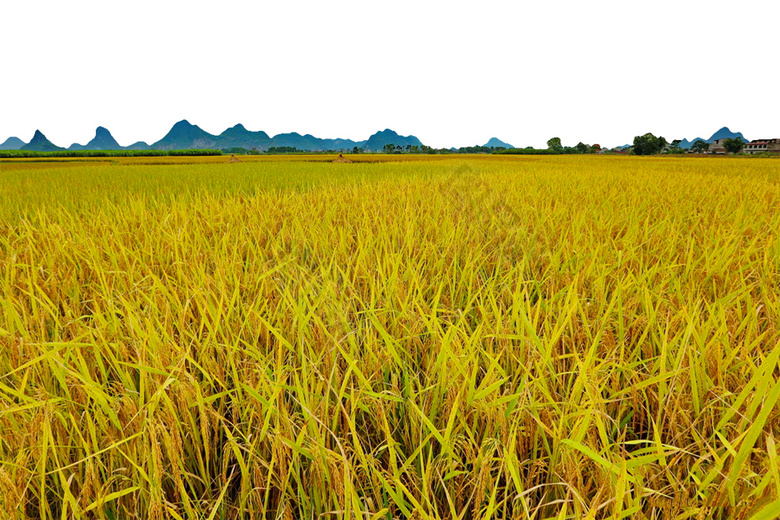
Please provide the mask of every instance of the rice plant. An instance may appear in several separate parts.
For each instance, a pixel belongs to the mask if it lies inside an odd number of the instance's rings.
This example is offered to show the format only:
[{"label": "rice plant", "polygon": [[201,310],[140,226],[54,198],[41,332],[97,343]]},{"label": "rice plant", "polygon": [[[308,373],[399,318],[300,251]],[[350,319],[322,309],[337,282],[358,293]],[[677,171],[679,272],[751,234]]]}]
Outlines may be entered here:
[{"label": "rice plant", "polygon": [[766,160],[606,157],[415,157],[396,162],[334,164],[298,157],[226,163],[226,158],[180,158],[38,163],[0,162],[0,515],[10,519],[152,519],[359,518],[364,519],[773,518],[780,514],[780,161]]}]

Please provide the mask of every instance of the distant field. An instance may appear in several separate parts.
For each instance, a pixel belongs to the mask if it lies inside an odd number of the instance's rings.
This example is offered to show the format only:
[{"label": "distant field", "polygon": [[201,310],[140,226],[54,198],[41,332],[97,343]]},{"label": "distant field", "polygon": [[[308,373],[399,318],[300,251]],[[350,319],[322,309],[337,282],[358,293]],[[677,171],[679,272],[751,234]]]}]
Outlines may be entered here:
[{"label": "distant field", "polygon": [[332,156],[273,157],[181,157],[0,160],[0,518],[192,519],[432,518],[653,518],[775,518],[780,511],[780,162],[772,160],[559,156],[354,156],[355,164],[331,164]]}]

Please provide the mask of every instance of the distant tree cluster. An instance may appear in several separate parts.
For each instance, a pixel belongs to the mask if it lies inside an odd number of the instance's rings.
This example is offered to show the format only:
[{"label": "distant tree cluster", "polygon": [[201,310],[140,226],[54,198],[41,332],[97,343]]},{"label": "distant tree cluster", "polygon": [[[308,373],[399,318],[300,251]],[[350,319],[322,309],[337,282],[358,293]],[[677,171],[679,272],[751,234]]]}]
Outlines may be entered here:
[{"label": "distant tree cluster", "polygon": [[739,137],[734,138],[727,138],[723,139],[723,146],[728,153],[734,154],[739,153],[742,149],[744,145],[743,140]]},{"label": "distant tree cluster", "polygon": [[547,141],[547,150],[554,154],[581,154],[598,153],[601,149],[599,144],[590,145],[580,142],[575,147],[563,146],[560,137],[553,137]]},{"label": "distant tree cluster", "polygon": [[[657,137],[651,133],[647,133],[641,136],[636,136],[630,151],[635,155],[653,155],[661,153],[666,154],[682,154],[688,152],[680,146],[682,140],[673,140],[670,144],[663,136]],[[728,153],[735,154],[740,152],[744,145],[744,141],[740,137],[728,138],[722,140],[723,147]],[[689,151],[693,153],[708,153],[710,144],[702,140],[696,140],[691,146]]]},{"label": "distant tree cluster", "polygon": [[550,149],[538,149],[531,147],[524,148],[512,148],[501,150],[499,150],[493,153],[504,155],[553,155],[558,153]]},{"label": "distant tree cluster", "polygon": [[506,149],[505,147],[498,147],[476,146],[472,146],[468,147],[461,147],[456,151],[459,153],[477,154],[480,153],[490,153],[499,152]]},{"label": "distant tree cluster", "polygon": [[662,153],[667,154],[682,154],[686,153],[686,150],[680,147],[682,140],[676,139],[671,142],[667,147],[662,150]]},{"label": "distant tree cluster", "polygon": [[656,137],[651,133],[647,133],[641,136],[635,136],[632,149],[634,155],[652,155],[660,153],[668,143],[664,137]]},{"label": "distant tree cluster", "polygon": [[301,150],[295,147],[285,146],[280,146],[276,147],[272,147],[268,148],[265,152],[267,154],[281,154],[300,153],[305,151]]},{"label": "distant tree cluster", "polygon": [[256,148],[248,149],[241,147],[234,147],[230,148],[225,148],[221,151],[226,154],[251,155],[259,155],[261,152]]},{"label": "distant tree cluster", "polygon": [[420,148],[420,153],[427,154],[450,154],[454,152],[449,149],[444,148],[438,149],[430,147],[431,146],[422,145]]},{"label": "distant tree cluster", "polygon": [[448,149],[438,149],[424,145],[395,145],[390,143],[385,145],[384,146],[382,152],[390,154],[443,154],[458,153],[454,150]]},{"label": "distant tree cluster", "polygon": [[390,143],[383,146],[383,153],[399,154],[404,153],[416,154],[420,153],[424,153],[421,148],[430,148],[428,147],[408,144],[404,146],[402,145],[397,145]]}]

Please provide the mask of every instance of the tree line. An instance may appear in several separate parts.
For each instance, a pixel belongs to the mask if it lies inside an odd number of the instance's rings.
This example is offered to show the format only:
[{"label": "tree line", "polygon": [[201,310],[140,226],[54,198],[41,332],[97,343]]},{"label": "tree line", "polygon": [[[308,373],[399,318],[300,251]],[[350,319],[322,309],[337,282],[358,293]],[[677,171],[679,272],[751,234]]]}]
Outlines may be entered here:
[{"label": "tree line", "polygon": [[78,158],[82,157],[86,158],[97,157],[146,157],[169,156],[214,156],[223,154],[222,150],[210,149],[187,149],[183,150],[83,150],[79,151],[73,150],[53,151],[49,152],[26,150],[8,150],[0,151],[0,158]]},{"label": "tree line", "polygon": [[[674,154],[682,154],[688,151],[680,147],[681,140],[673,140],[670,144],[663,136],[657,137],[650,133],[643,134],[645,135],[635,137],[631,149],[631,153],[638,155],[653,155],[661,153]],[[722,140],[722,144],[727,153],[734,154],[738,153],[743,149],[745,142],[739,137],[734,138],[726,138]],[[695,153],[708,153],[710,144],[702,140],[696,140],[690,148],[690,152]]]}]

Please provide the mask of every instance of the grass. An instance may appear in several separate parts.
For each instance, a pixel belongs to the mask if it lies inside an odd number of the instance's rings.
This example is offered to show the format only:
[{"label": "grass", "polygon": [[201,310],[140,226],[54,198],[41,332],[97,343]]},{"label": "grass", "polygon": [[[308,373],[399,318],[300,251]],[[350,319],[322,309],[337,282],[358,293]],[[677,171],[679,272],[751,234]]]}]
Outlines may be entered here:
[{"label": "grass", "polygon": [[780,164],[770,160],[607,157],[426,157],[365,164],[333,164],[297,157],[226,164],[210,157],[179,165],[137,159],[106,163],[0,163],[0,505],[4,518],[460,518],[772,518],[780,509],[780,406]]}]

